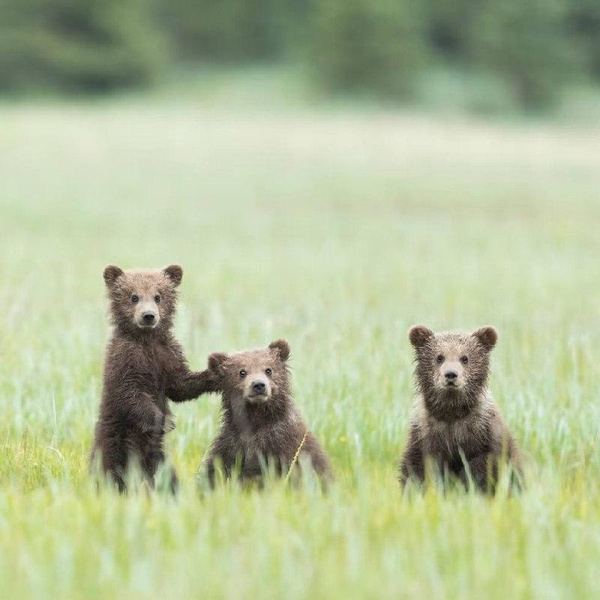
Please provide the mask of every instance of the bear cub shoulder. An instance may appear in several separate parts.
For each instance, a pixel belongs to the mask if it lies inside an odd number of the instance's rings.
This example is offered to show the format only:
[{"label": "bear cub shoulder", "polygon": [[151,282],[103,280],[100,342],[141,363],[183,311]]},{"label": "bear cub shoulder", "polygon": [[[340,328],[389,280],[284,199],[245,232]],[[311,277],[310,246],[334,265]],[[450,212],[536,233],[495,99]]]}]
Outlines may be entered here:
[{"label": "bear cub shoulder", "polygon": [[458,478],[466,487],[472,483],[482,491],[493,491],[497,482],[500,463],[504,460],[511,464],[515,483],[522,478],[517,447],[496,406],[488,386],[489,356],[497,341],[497,331],[491,327],[484,327],[472,333],[456,332],[434,333],[425,326],[415,326],[409,330],[409,338],[417,356],[415,373],[418,395],[410,428],[408,441],[401,461],[399,477],[403,486],[410,478],[422,484],[426,478],[427,465],[431,465],[437,476]]},{"label": "bear cub shoulder", "polygon": [[280,476],[285,476],[293,465],[301,469],[307,464],[325,482],[331,478],[331,468],[327,456],[312,433],[308,430],[293,401],[288,363],[290,349],[287,341],[279,340],[270,344],[268,348],[230,354],[214,353],[209,358],[209,369],[213,374],[222,393],[222,427],[211,447],[203,469],[210,485],[214,486],[217,466],[221,467],[227,479],[238,470],[241,480],[261,480],[265,466]]}]

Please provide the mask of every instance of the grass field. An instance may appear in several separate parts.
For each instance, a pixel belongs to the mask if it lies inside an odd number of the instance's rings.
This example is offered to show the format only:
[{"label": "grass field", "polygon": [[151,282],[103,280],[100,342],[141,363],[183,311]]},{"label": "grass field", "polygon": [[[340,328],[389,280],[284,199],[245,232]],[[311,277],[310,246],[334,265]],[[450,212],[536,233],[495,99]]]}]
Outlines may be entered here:
[{"label": "grass field", "polygon": [[[189,96],[67,104],[36,102],[0,105],[0,599],[187,598],[593,598],[600,587],[599,341],[600,337],[600,129],[544,123],[489,123],[471,119],[357,108],[215,107],[209,99]],[[108,333],[102,274],[104,265],[161,266],[180,261],[185,271],[176,329],[193,367],[202,368],[210,351],[264,346],[279,336],[291,341],[296,401],[332,458],[338,481],[327,497],[274,484],[261,493],[224,487],[200,500],[196,493],[194,475],[218,426],[219,401],[215,395],[175,407],[178,423],[167,444],[184,485],[180,497],[96,493],[87,473],[87,458],[99,399],[103,349]],[[405,438],[412,399],[412,354],[405,332],[418,321],[440,330],[495,324],[501,335],[493,357],[492,390],[528,461],[528,490],[519,497],[491,499],[457,493],[402,497],[396,482],[396,468]]]}]

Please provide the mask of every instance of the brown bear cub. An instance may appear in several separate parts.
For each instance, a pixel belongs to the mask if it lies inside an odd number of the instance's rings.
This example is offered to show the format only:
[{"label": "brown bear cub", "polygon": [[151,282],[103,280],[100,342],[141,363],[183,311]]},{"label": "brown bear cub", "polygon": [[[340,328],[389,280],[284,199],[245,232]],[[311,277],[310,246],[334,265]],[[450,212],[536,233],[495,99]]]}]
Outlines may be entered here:
[{"label": "brown bear cub", "polygon": [[410,428],[409,437],[401,462],[399,476],[402,486],[410,479],[422,484],[425,480],[429,464],[436,476],[455,478],[467,487],[472,483],[481,491],[494,492],[501,461],[506,461],[513,468],[514,480],[518,486],[521,475],[518,452],[514,441],[499,413],[487,384],[489,369],[489,355],[497,340],[497,331],[491,327],[484,327],[472,333],[451,332],[435,333],[423,326],[413,326],[409,332],[409,338],[416,352],[416,381],[419,392]]},{"label": "brown bear cub", "polygon": [[219,388],[223,390],[222,399],[222,426],[210,450],[201,474],[207,478],[210,486],[214,487],[217,467],[221,467],[227,479],[239,472],[240,480],[261,482],[265,467],[273,470],[278,476],[286,476],[293,466],[295,475],[305,466],[314,471],[325,484],[331,477],[331,469],[327,456],[303,421],[292,399],[291,380],[288,364],[290,349],[287,341],[279,340],[270,344],[267,349],[252,350],[229,355],[216,352],[209,357],[209,370],[214,374]]},{"label": "brown bear cub", "polygon": [[[165,432],[174,427],[167,399],[179,402],[195,398],[205,392],[216,391],[211,373],[190,371],[180,345],[173,336],[171,330],[176,307],[177,289],[182,280],[183,272],[181,266],[173,265],[161,270],[139,270],[125,271],[115,266],[105,267],[104,278],[108,293],[111,320],[114,327],[105,355],[103,389],[98,421],[96,425],[92,458],[121,491],[125,491],[132,464],[137,466],[145,480],[152,486],[157,469],[165,459],[163,440]],[[170,485],[174,489],[177,483],[176,474],[170,470]]]}]

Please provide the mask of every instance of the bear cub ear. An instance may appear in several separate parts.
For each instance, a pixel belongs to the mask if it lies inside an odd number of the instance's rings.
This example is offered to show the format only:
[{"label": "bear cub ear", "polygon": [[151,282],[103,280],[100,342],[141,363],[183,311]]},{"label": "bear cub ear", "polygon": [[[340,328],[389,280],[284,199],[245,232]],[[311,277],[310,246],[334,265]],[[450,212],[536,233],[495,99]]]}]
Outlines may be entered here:
[{"label": "bear cub ear", "polygon": [[163,271],[165,274],[171,281],[176,288],[181,283],[183,275],[183,270],[181,266],[177,265],[171,265],[163,269]]},{"label": "bear cub ear", "polygon": [[215,352],[210,355],[208,361],[209,370],[215,372],[220,372],[221,368],[228,357],[228,355],[224,353],[219,352]]},{"label": "bear cub ear", "polygon": [[118,278],[124,274],[123,270],[117,266],[113,265],[108,265],[110,266],[105,267],[103,274],[104,279],[107,286],[112,286]]},{"label": "bear cub ear", "polygon": [[432,331],[428,328],[422,325],[416,325],[411,327],[409,331],[409,339],[414,348],[419,348],[425,345],[434,335]]},{"label": "bear cub ear", "polygon": [[498,337],[497,331],[494,327],[489,326],[483,327],[475,331],[472,335],[478,339],[479,341],[488,352],[492,350],[496,344]]},{"label": "bear cub ear", "polygon": [[275,341],[274,341],[269,345],[269,349],[275,350],[278,352],[280,360],[284,362],[287,361],[290,355],[290,348],[289,344],[286,340],[280,339]]}]

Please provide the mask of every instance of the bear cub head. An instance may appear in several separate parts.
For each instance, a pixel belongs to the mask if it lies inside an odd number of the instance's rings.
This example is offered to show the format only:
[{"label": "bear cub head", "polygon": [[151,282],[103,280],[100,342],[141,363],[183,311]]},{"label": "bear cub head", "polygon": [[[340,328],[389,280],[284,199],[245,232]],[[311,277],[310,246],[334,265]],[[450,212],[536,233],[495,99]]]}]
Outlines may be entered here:
[{"label": "bear cub head", "polygon": [[233,354],[217,353],[211,354],[209,358],[209,370],[215,374],[222,390],[228,400],[246,408],[268,407],[288,398],[290,391],[290,375],[287,363],[290,353],[290,348],[288,342],[284,340],[273,341],[266,349],[249,350]]},{"label": "bear cub head", "polygon": [[437,418],[459,417],[477,404],[487,384],[489,369],[489,355],[497,341],[497,331],[492,327],[483,327],[471,333],[457,332],[447,332],[435,333],[426,327],[418,324],[409,330],[409,339],[415,350],[416,356],[416,378],[419,389],[424,398],[427,409]]},{"label": "bear cub head", "polygon": [[104,278],[107,288],[110,303],[111,317],[114,324],[122,330],[141,334],[157,330],[165,330],[171,327],[176,308],[177,288],[181,282],[183,274],[182,268],[177,265],[172,265],[160,270],[133,270],[125,271],[115,265],[108,265],[104,271]]}]

